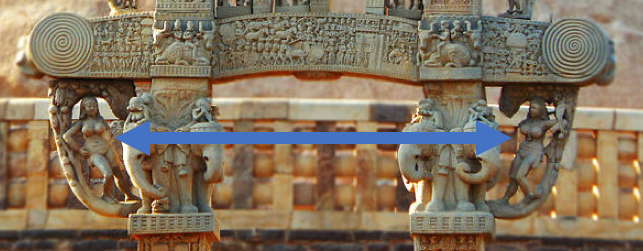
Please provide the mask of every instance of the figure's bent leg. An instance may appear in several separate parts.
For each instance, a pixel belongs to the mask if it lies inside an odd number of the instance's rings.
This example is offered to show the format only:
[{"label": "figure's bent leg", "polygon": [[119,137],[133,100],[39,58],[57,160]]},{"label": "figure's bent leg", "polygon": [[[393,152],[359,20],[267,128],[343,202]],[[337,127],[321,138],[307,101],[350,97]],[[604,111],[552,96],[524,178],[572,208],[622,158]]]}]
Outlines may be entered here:
[{"label": "figure's bent leg", "polygon": [[111,192],[111,190],[114,184],[114,177],[111,169],[109,164],[107,160],[104,156],[97,154],[93,154],[90,158],[90,165],[94,166],[100,170],[104,177],[103,189],[103,193],[102,198],[106,201],[112,203],[117,203],[118,201],[116,200]]},{"label": "figure's bent leg", "polygon": [[531,164],[530,157],[528,157],[520,165],[517,175],[516,179],[520,187],[520,188],[525,196],[532,196],[531,191],[531,190],[527,176],[530,172],[532,163]]},{"label": "figure's bent leg", "polygon": [[109,157],[109,161],[110,163],[114,163],[111,168],[113,174],[118,188],[125,196],[125,200],[128,201],[133,201],[138,200],[137,196],[133,194],[132,190],[132,186],[131,183],[127,182],[128,181],[127,177],[121,169],[118,161],[114,156],[110,154]]},{"label": "figure's bent leg", "polygon": [[522,162],[522,158],[518,155],[517,154],[511,165],[510,174],[510,181],[504,196],[503,196],[502,200],[507,203],[508,203],[510,198],[514,196],[517,192],[518,186],[517,175],[520,164]]}]

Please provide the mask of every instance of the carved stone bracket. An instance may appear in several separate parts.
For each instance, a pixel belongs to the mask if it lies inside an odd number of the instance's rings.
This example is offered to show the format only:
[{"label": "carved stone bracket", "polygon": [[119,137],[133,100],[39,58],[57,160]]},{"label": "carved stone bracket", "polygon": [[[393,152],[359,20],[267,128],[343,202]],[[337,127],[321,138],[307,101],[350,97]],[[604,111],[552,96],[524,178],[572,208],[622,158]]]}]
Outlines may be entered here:
[{"label": "carved stone bracket", "polygon": [[[556,183],[565,145],[571,131],[579,87],[572,86],[548,86],[540,85],[520,87],[516,86],[503,88],[500,103],[500,110],[509,117],[513,116],[524,102],[529,101],[530,107],[527,118],[518,125],[520,132],[525,135],[525,139],[520,145],[515,158],[511,165],[510,175],[511,181],[504,198],[487,202],[496,218],[518,218],[527,216],[548,200],[552,188]],[[537,168],[543,157],[546,159],[546,169],[542,178],[536,187],[531,188],[526,180],[527,176],[533,168]],[[525,198],[516,204],[510,205],[509,199],[515,195],[518,189],[522,190],[523,194],[526,194]],[[552,133],[551,141],[544,147],[543,140],[548,132]],[[547,105],[551,105],[555,108],[553,112],[548,112]]]},{"label": "carved stone bracket", "polygon": [[[124,172],[110,128],[100,115],[96,97],[104,98],[108,103],[117,117],[124,119],[127,115],[127,100],[135,95],[133,82],[129,81],[65,80],[53,80],[50,84],[50,106],[49,111],[51,124],[60,160],[66,177],[70,185],[71,190],[82,203],[97,214],[113,217],[125,217],[129,214],[134,212],[142,205],[131,192],[131,183]],[[86,175],[88,168],[98,168],[103,174],[105,179],[102,197],[93,193]],[[115,177],[118,187],[129,197],[128,201],[116,201],[111,191]],[[80,101],[81,103],[79,120],[72,123],[72,108]]]}]

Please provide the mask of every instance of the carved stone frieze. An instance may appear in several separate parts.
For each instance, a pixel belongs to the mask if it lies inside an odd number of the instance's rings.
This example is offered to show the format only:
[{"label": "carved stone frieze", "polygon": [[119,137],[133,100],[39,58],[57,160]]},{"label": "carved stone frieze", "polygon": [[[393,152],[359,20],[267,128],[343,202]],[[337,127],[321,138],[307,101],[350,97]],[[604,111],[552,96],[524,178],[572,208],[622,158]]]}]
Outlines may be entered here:
[{"label": "carved stone frieze", "polygon": [[482,59],[480,53],[482,46],[483,23],[480,19],[468,17],[470,18],[447,19],[449,18],[432,18],[423,20],[421,28],[418,32],[419,40],[419,47],[417,59],[420,70],[419,80],[476,80],[482,78],[482,73],[479,67]]},{"label": "carved stone frieze", "polygon": [[535,81],[539,80],[546,81],[552,78],[550,71],[545,64],[543,57],[542,42],[543,36],[550,24],[541,22],[510,19],[485,18],[483,21],[484,31],[483,35],[482,54],[484,78],[490,81],[498,81],[502,80],[511,81]]},{"label": "carved stone frieze", "polygon": [[222,21],[219,25],[218,52],[217,56],[221,61],[214,70],[214,74],[222,77],[270,71],[307,71],[315,69],[332,72],[349,72],[382,75],[411,80],[415,78],[414,56],[417,50],[416,23],[400,19],[390,19],[374,17],[362,18],[358,15],[346,14],[292,14],[288,15],[275,15],[255,16],[247,18],[235,18]]},{"label": "carved stone frieze", "polygon": [[573,83],[585,84],[590,83],[610,83],[613,77],[615,61],[613,43],[596,24],[590,21],[579,19],[563,19],[553,24],[526,20],[483,17],[483,24],[484,28],[482,52],[483,58],[483,81],[495,83],[516,82]]},{"label": "carved stone frieze", "polygon": [[173,22],[165,21],[155,24],[163,28],[154,28],[154,65],[151,67],[150,76],[173,76],[196,77],[210,77],[211,65],[216,64],[213,60],[213,54],[214,38],[216,31],[216,24],[212,21],[188,21],[184,22],[177,20]]},{"label": "carved stone frieze", "polygon": [[[614,77],[614,45],[594,22],[577,19],[563,19],[553,24],[520,19],[468,16],[428,16],[419,24],[409,19],[363,14],[304,13],[278,13],[244,16],[217,20],[192,18],[156,21],[152,27],[151,13],[136,12],[114,17],[86,20],[72,14],[55,14],[39,22],[27,42],[25,50],[17,61],[25,73],[38,76],[43,74],[56,77],[93,78],[123,78],[146,79],[153,76],[182,77],[208,77],[216,81],[225,81],[251,74],[310,72],[329,72],[367,75],[397,79],[415,84],[426,81],[463,80],[480,80],[488,86],[532,82],[584,85],[595,83],[609,83]],[[182,13],[180,9],[173,13]]]},{"label": "carved stone frieze", "polygon": [[103,77],[110,76],[114,77],[125,76],[133,78],[144,78],[149,77],[148,73],[150,64],[153,60],[153,56],[150,50],[152,45],[152,41],[150,37],[152,24],[153,20],[147,15],[140,15],[130,14],[127,18],[117,17],[95,19],[91,20],[91,25],[93,34],[94,46],[91,54],[92,56],[86,68],[78,74],[94,77]]}]

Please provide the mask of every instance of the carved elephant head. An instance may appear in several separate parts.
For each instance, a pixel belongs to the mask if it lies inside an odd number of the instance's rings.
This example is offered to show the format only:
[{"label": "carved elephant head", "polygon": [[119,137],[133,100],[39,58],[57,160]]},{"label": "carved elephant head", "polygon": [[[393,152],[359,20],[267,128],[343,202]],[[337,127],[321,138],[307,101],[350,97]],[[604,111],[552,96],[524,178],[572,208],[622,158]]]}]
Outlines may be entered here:
[{"label": "carved elephant head", "polygon": [[405,180],[410,183],[416,183],[425,180],[432,180],[431,171],[431,167],[429,158],[431,151],[430,145],[403,144],[399,146],[397,156],[398,164],[401,173]]},{"label": "carved elephant head", "polygon": [[206,145],[191,145],[191,154],[195,155],[203,160],[206,166],[206,169],[203,174],[203,178],[206,183],[218,183],[223,181],[223,146],[219,144],[210,144]]}]

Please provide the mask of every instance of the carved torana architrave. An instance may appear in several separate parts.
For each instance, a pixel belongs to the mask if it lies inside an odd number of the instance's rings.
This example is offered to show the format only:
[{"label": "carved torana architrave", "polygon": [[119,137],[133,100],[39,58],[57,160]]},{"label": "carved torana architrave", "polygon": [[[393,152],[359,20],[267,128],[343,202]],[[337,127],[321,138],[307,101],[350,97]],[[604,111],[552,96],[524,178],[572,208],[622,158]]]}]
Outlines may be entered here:
[{"label": "carved torana architrave", "polygon": [[[529,105],[528,116],[517,126],[524,137],[509,171],[510,183],[503,198],[488,201],[485,192],[497,184],[500,171],[499,146],[481,154],[473,145],[451,144],[427,145],[400,145],[397,158],[406,187],[417,196],[410,208],[411,231],[416,251],[435,250],[483,250],[485,242],[494,237],[495,218],[523,218],[545,203],[556,181],[565,144],[570,134],[579,88],[592,84],[607,85],[613,80],[615,69],[614,45],[597,23],[581,19],[561,19],[552,23],[530,20],[535,0],[509,0],[507,12],[497,17],[482,16],[482,0],[368,0],[366,14],[329,13],[329,0],[218,0],[156,0],[155,11],[138,11],[136,0],[109,0],[111,16],[87,19],[71,13],[52,14],[37,23],[25,41],[17,62],[26,75],[51,77],[49,114],[60,159],[72,191],[86,207],[105,217],[129,217],[129,233],[139,240],[139,250],[210,250],[210,242],[218,240],[218,222],[211,208],[212,185],[222,180],[223,150],[222,145],[152,145],[150,157],[114,140],[115,135],[147,122],[151,122],[151,130],[161,132],[218,132],[224,130],[217,120],[218,109],[210,104],[211,84],[227,82],[243,77],[271,74],[293,74],[300,79],[331,79],[350,74],[364,77],[383,78],[423,87],[424,96],[412,121],[404,128],[404,132],[474,132],[478,121],[498,130],[494,112],[487,105],[485,86],[503,86],[499,110],[511,118],[524,103]],[[98,109],[99,98],[106,100],[119,120],[107,125]],[[527,179],[545,158],[546,170],[537,185],[532,187]],[[104,177],[103,182],[87,182],[87,169],[98,169]],[[149,92],[136,95],[134,81],[151,81]],[[79,119],[73,121],[71,110],[80,102]],[[519,203],[512,200],[519,190],[525,195]]]}]

